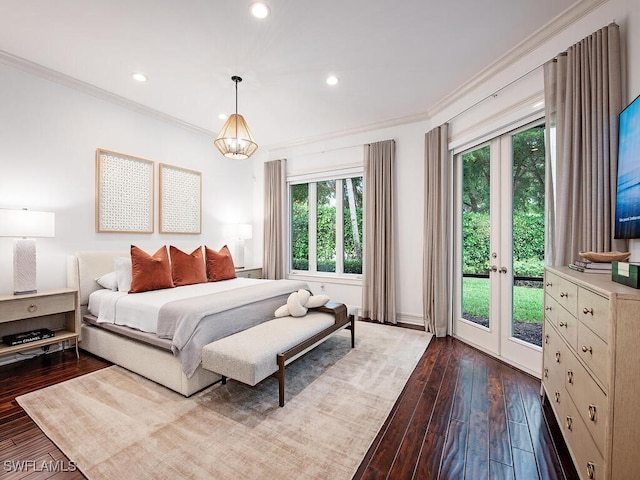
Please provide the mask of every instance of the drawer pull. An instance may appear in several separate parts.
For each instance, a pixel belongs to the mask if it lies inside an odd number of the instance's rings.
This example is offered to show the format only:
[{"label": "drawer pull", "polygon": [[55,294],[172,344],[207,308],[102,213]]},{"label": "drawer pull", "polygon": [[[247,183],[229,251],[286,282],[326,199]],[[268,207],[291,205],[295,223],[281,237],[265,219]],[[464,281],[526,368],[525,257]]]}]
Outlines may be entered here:
[{"label": "drawer pull", "polygon": [[28,312],[32,313],[36,311],[37,311],[37,305],[33,304],[32,304],[27,308]]},{"label": "drawer pull", "polygon": [[567,380],[569,384],[573,384],[573,377],[574,375],[572,370],[567,370]]},{"label": "drawer pull", "polygon": [[546,306],[545,309],[547,311],[551,311],[552,309],[552,307],[550,306]]},{"label": "drawer pull", "polygon": [[544,370],[544,377],[547,378],[548,378],[548,368],[545,367]]},{"label": "drawer pull", "polygon": [[570,416],[566,416],[566,427],[570,430],[572,430],[572,417]]},{"label": "drawer pull", "polygon": [[564,297],[568,298],[569,294],[568,296],[568,292],[561,292],[560,295],[561,298],[565,298]]},{"label": "drawer pull", "polygon": [[585,308],[587,307],[583,308],[583,314],[589,314],[593,315],[593,308]]},{"label": "drawer pull", "polygon": [[547,281],[545,285],[548,287],[551,287],[552,286],[552,282]]},{"label": "drawer pull", "polygon": [[565,322],[560,322],[559,325],[561,327],[568,327],[568,324]]},{"label": "drawer pull", "polygon": [[560,403],[560,393],[559,391],[555,391],[555,394],[554,394],[556,402],[559,403]]},{"label": "drawer pull", "polygon": [[556,357],[556,362],[559,363],[560,363],[561,359],[561,352],[559,351],[557,351],[555,355]]},{"label": "drawer pull", "polygon": [[590,354],[594,353],[592,351],[592,347],[590,346],[588,347],[583,345],[582,348],[582,350],[584,353],[589,352]]},{"label": "drawer pull", "polygon": [[590,404],[588,408],[589,410],[589,418],[590,420],[595,422],[596,420],[596,405]]},{"label": "drawer pull", "polygon": [[587,474],[589,479],[594,479],[595,471],[595,464],[592,462],[587,462]]},{"label": "drawer pull", "polygon": [[549,342],[549,335],[547,334],[545,334],[545,344],[548,344]]}]

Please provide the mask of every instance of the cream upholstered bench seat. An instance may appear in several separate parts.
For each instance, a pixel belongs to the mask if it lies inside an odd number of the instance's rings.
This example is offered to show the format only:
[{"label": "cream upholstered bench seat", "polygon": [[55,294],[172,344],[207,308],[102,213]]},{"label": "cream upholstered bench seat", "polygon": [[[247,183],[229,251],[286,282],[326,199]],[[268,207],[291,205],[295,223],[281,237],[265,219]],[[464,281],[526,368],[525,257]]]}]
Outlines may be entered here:
[{"label": "cream upholstered bench seat", "polygon": [[269,376],[277,372],[280,386],[280,406],[284,406],[284,366],[327,339],[331,334],[345,327],[352,330],[352,348],[354,344],[354,316],[347,317],[345,305],[333,304],[333,308],[322,307],[318,310],[309,311],[305,317],[293,317],[289,316],[277,318],[213,342],[202,348],[202,366],[223,376],[223,383],[226,383],[226,376],[246,384],[253,386]]}]

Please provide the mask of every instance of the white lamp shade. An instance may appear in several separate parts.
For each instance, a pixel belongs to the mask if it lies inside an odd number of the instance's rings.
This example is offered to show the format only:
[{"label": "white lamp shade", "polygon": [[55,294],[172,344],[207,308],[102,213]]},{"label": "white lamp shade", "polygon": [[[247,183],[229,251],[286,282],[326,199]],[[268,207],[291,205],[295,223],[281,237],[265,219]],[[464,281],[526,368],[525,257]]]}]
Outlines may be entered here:
[{"label": "white lamp shade", "polygon": [[7,237],[27,237],[31,238],[36,237],[55,237],[55,213],[51,212],[43,212],[27,210],[9,209],[0,209],[0,236]]},{"label": "white lamp shade", "polygon": [[223,233],[226,238],[233,239],[240,239],[244,240],[252,238],[252,224],[226,224],[223,228]]}]

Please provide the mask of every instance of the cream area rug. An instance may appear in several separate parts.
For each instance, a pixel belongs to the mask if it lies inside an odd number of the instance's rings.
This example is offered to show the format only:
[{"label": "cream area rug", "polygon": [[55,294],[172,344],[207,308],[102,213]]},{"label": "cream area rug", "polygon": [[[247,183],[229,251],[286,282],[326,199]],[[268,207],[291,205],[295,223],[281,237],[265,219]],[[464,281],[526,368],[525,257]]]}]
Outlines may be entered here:
[{"label": "cream area rug", "polygon": [[252,388],[231,380],[225,385],[215,385],[187,398],[117,366],[111,367],[19,397],[18,402],[51,440],[68,456],[89,479],[173,479],[184,478],[227,480],[332,479],[351,479],[429,342],[431,335],[420,331],[363,322],[356,322],[356,348],[350,349],[350,332],[342,331],[287,367],[286,405],[278,408],[278,387],[276,378],[269,378]]}]

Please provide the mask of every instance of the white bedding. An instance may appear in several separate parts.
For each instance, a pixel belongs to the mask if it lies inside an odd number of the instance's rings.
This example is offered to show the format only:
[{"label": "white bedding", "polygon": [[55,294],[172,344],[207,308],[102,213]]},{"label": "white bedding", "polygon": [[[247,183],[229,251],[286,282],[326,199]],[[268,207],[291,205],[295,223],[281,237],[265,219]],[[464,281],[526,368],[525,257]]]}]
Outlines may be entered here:
[{"label": "white bedding", "polygon": [[213,293],[218,293],[269,281],[271,280],[255,279],[238,277],[234,279],[216,282],[210,282],[133,294],[102,289],[91,293],[89,300],[89,311],[96,316],[99,323],[108,323],[126,326],[150,333],[157,333],[157,325],[158,313],[163,305],[172,301],[196,297]]}]

